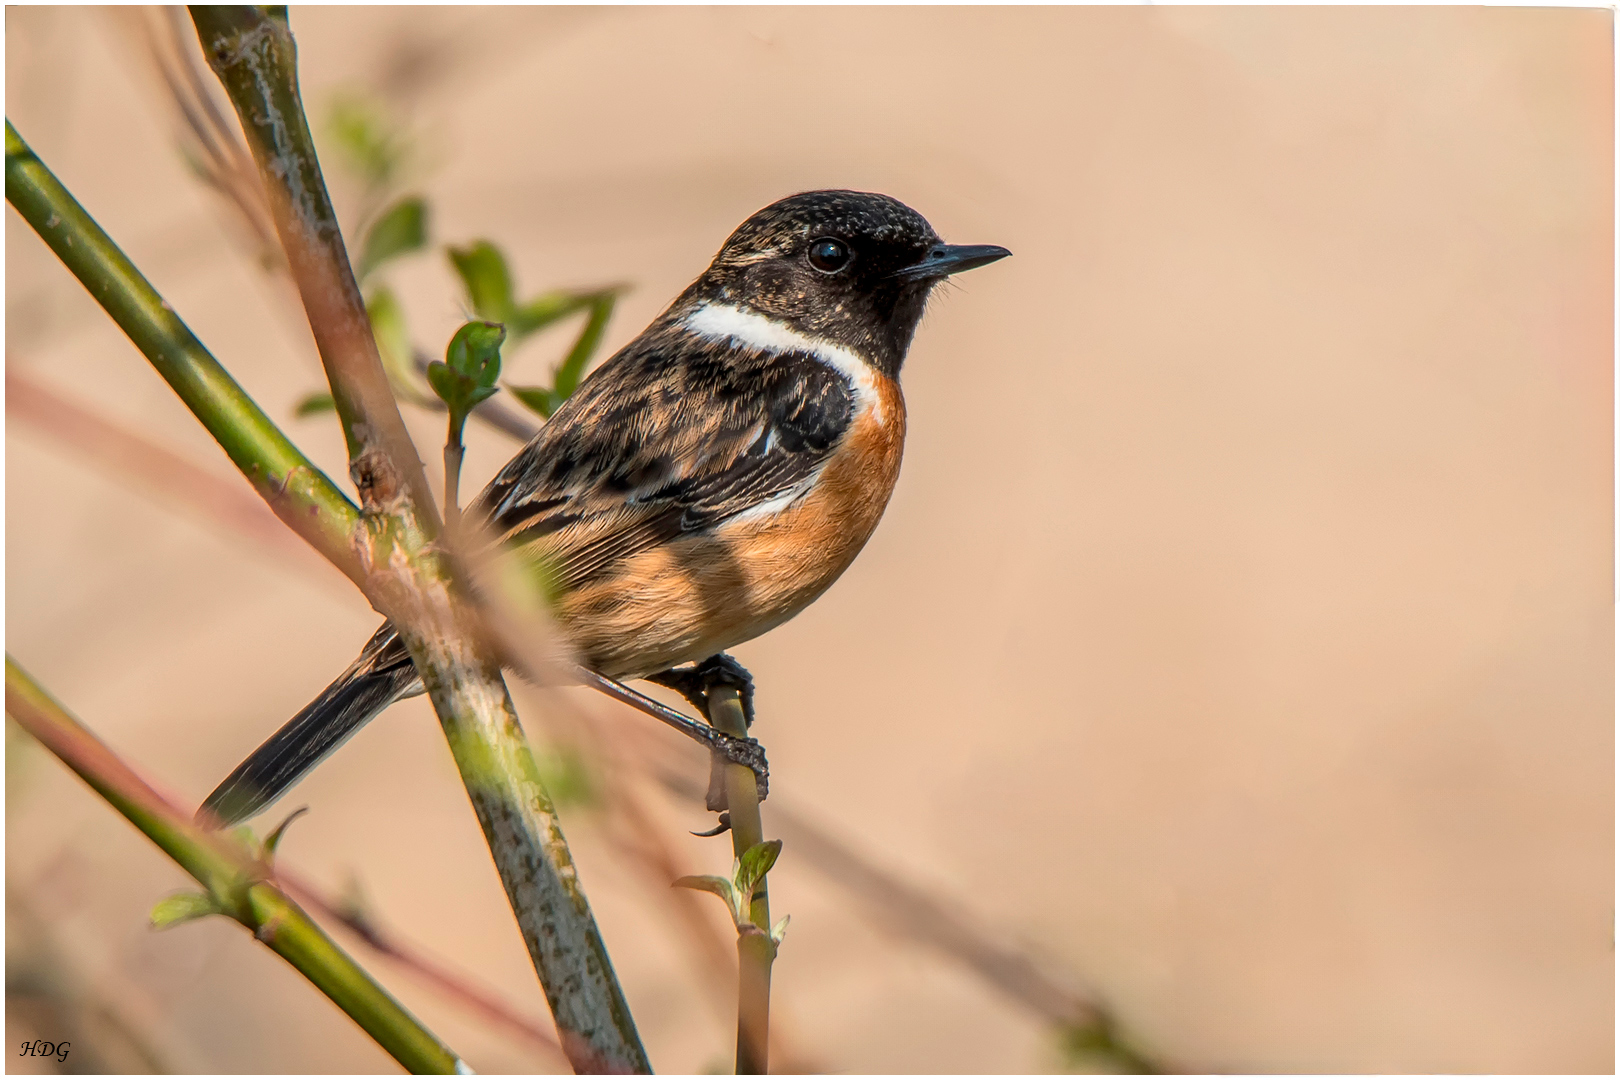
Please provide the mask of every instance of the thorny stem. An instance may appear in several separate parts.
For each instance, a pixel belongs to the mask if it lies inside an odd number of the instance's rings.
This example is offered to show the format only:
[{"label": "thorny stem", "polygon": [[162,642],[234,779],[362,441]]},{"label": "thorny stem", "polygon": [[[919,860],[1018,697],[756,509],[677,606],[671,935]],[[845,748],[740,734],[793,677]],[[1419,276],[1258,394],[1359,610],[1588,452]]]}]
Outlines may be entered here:
[{"label": "thorny stem", "polygon": [[[769,933],[771,925],[766,878],[762,876],[755,887],[749,904],[750,920],[758,931],[739,934],[737,945],[739,966],[736,1068],[737,1074],[767,1074],[771,968],[778,948]],[[724,765],[724,780],[734,853],[737,858],[764,839],[756,775],[749,767],[728,761]],[[716,728],[736,737],[747,738],[747,726],[740,698],[735,688],[714,686],[707,691],[709,718]]]},{"label": "thorny stem", "polygon": [[351,472],[361,490],[371,575],[367,595],[394,622],[436,709],[551,1008],[565,1051],[577,1071],[650,1071],[650,1066],[513,707],[497,663],[480,642],[477,612],[461,598],[439,548],[441,527],[421,464],[393,397],[319,167],[299,95],[295,46],[282,8],[193,7],[192,15],[204,53],[230,96],[264,184],[273,218],[323,360],[351,454]]},{"label": "thorny stem", "polygon": [[6,661],[6,713],[196,879],[226,914],[235,919],[311,981],[410,1072],[447,1074],[465,1070],[460,1059],[415,1019],[344,952],[271,880],[272,869],[223,836],[201,830],[155,791],[7,656]]},{"label": "thorny stem", "polygon": [[358,585],[365,579],[350,539],[360,516],[352,503],[286,437],[208,351],[158,293],[6,121],[6,198],[119,326],[211,434],[278,517]]}]

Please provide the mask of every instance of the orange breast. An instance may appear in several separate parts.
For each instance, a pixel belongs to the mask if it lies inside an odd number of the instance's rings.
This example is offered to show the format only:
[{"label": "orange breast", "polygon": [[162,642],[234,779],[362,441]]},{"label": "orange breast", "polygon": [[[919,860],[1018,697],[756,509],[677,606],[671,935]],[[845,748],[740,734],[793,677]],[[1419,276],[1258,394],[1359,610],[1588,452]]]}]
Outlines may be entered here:
[{"label": "orange breast", "polygon": [[558,613],[585,659],[604,674],[620,677],[642,675],[706,657],[757,636],[792,617],[820,595],[846,570],[877,527],[898,478],[906,426],[904,401],[895,382],[883,379],[878,386],[878,408],[864,409],[808,494],[778,513],[736,519],[708,535],[687,538],[628,558],[616,574],[564,597]]}]

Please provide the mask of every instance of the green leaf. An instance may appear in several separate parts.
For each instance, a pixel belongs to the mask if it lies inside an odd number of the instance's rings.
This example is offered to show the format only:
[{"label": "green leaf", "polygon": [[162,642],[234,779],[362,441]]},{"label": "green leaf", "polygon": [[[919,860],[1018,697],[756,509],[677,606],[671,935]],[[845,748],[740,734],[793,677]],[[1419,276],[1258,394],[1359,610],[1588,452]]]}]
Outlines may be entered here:
[{"label": "green leaf", "polygon": [[724,898],[728,897],[733,891],[732,883],[728,879],[715,875],[690,875],[679,878],[672,883],[672,887],[686,888],[701,891],[707,891]]},{"label": "green leaf", "polygon": [[785,915],[772,926],[769,933],[770,939],[779,946],[785,936],[785,932],[792,915]]},{"label": "green leaf", "polygon": [[745,898],[751,898],[757,883],[764,878],[776,861],[782,849],[782,840],[771,840],[753,845],[738,858],[733,877],[737,892]]},{"label": "green leaf", "polygon": [[581,294],[569,291],[556,291],[543,294],[512,310],[510,321],[514,342],[591,305],[593,298],[592,294]]},{"label": "green leaf", "polygon": [[267,836],[263,845],[264,858],[273,860],[274,856],[287,828],[299,817],[308,812],[309,808],[305,806],[295,810],[278,824]]},{"label": "green leaf", "polygon": [[433,361],[428,365],[426,376],[431,388],[440,399],[447,402],[457,399],[463,391],[463,380],[461,376],[442,361]]},{"label": "green leaf", "polygon": [[544,307],[547,312],[545,322],[588,306],[591,313],[568,355],[554,373],[555,385],[550,388],[538,386],[525,387],[508,384],[508,389],[527,407],[544,418],[549,418],[576,389],[591,356],[598,347],[616,302],[617,292],[612,289],[593,294],[554,293],[538,298],[522,310],[531,314]]},{"label": "green leaf", "polygon": [[731,881],[716,875],[695,875],[681,877],[671,884],[676,887],[710,892],[719,897],[725,902],[734,922],[740,926],[747,919],[742,907],[744,902],[738,895]]},{"label": "green leaf", "polygon": [[374,336],[385,365],[393,369],[402,363],[409,364],[411,351],[402,308],[393,292],[385,286],[380,286],[373,290],[366,304],[367,313],[371,322]]},{"label": "green leaf", "polygon": [[507,388],[524,405],[544,418],[549,418],[562,403],[562,398],[553,390],[543,387],[523,387],[507,384]]},{"label": "green leaf", "polygon": [[506,337],[506,328],[499,323],[483,322],[468,322],[456,332],[447,348],[446,361],[449,366],[477,387],[491,388],[498,378],[500,370],[500,349]]},{"label": "green leaf", "polygon": [[474,408],[497,392],[497,388],[476,386],[473,382],[442,362],[434,361],[429,364],[427,378],[435,393],[445,403],[455,420],[457,427]]},{"label": "green leaf", "polygon": [[444,402],[450,413],[450,436],[452,443],[459,444],[462,425],[473,408],[498,391],[494,384],[500,372],[500,348],[505,339],[505,328],[497,323],[471,322],[462,326],[453,337],[447,349],[445,362],[434,361],[428,367],[427,378],[434,391]]},{"label": "green leaf", "polygon": [[576,388],[592,354],[596,351],[615,306],[616,296],[612,291],[599,295],[591,301],[591,314],[569,354],[555,372],[554,385],[560,401],[571,395]]},{"label": "green leaf", "polygon": [[482,319],[504,323],[512,321],[514,306],[511,281],[505,258],[492,243],[480,239],[467,248],[447,247],[448,255],[455,270],[460,277],[474,311]]},{"label": "green leaf", "polygon": [[412,196],[400,200],[383,212],[369,228],[361,245],[362,253],[356,268],[357,278],[362,281],[374,270],[389,259],[422,249],[427,244],[427,209],[423,198]]},{"label": "green leaf", "polygon": [[153,928],[161,930],[192,920],[221,912],[211,895],[198,892],[181,892],[160,900],[152,909],[150,920]]},{"label": "green leaf", "polygon": [[331,393],[324,391],[318,391],[307,395],[294,406],[294,415],[301,418],[335,410],[335,403]]}]

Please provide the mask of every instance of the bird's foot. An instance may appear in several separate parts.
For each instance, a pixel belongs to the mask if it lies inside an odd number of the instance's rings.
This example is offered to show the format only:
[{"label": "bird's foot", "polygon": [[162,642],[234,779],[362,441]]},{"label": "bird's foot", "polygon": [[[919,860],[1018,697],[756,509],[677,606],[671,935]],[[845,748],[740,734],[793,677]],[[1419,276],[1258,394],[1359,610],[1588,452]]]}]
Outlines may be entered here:
[{"label": "bird's foot", "polygon": [[671,669],[646,676],[646,680],[674,689],[680,693],[712,723],[708,705],[708,691],[715,687],[728,687],[737,690],[743,709],[746,724],[751,727],[755,719],[754,702],[754,684],[750,673],[729,654],[719,653],[695,664]]},{"label": "bird's foot", "polygon": [[727,762],[748,766],[755,774],[760,800],[764,801],[768,792],[768,769],[763,748],[755,739],[734,736],[713,728],[709,695],[714,688],[727,687],[737,691],[747,726],[754,722],[754,685],[750,674],[735,659],[723,652],[690,666],[670,669],[647,676],[647,680],[674,689],[683,695],[712,725],[702,738],[709,743],[712,751],[710,781],[706,801],[709,810],[724,812],[728,810],[724,780],[724,767]]}]

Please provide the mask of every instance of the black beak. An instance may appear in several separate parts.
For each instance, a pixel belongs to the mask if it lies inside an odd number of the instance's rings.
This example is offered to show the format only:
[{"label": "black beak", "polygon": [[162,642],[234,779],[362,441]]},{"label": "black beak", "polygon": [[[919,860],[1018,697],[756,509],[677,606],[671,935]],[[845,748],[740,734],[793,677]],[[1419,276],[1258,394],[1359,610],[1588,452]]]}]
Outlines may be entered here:
[{"label": "black beak", "polygon": [[1008,256],[1012,253],[1006,248],[994,245],[955,245],[937,244],[929,250],[923,258],[916,263],[896,271],[894,276],[907,280],[941,279],[949,275],[983,266]]}]

